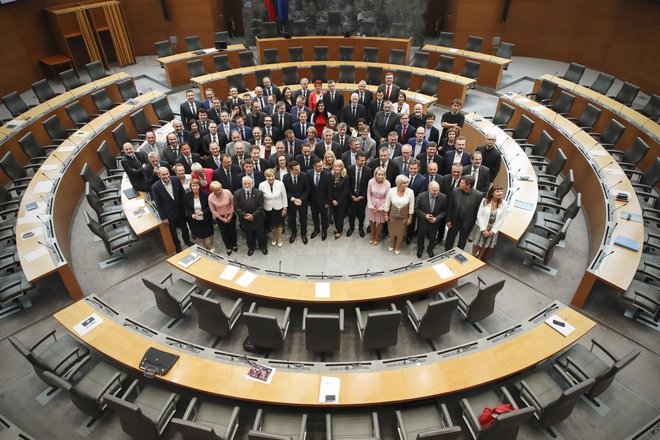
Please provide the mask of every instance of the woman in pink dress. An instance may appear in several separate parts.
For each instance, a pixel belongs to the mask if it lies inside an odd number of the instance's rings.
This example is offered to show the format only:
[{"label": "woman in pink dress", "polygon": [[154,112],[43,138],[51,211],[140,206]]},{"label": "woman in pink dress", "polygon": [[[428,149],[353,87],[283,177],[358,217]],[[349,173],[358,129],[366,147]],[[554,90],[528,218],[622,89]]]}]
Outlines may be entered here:
[{"label": "woman in pink dress", "polygon": [[385,213],[384,209],[386,200],[390,187],[390,183],[385,178],[385,170],[381,167],[377,167],[374,172],[374,177],[368,181],[366,216],[370,224],[371,237],[370,244],[376,245],[380,242],[380,237],[385,219]]}]

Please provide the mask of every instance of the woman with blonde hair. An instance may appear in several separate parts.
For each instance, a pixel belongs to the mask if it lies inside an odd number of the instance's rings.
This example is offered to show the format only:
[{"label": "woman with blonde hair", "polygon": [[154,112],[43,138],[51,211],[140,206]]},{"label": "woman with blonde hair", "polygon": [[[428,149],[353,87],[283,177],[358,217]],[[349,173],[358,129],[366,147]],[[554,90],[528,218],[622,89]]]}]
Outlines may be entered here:
[{"label": "woman with blonde hair", "polygon": [[191,179],[195,179],[199,181],[202,191],[208,194],[212,193],[210,188],[209,185],[213,180],[214,170],[210,168],[204,168],[200,163],[196,162],[191,165]]},{"label": "woman with blonde hair", "polygon": [[212,192],[208,197],[209,207],[213,217],[216,221],[226,248],[227,255],[231,255],[233,251],[238,251],[237,245],[236,222],[236,217],[234,214],[233,202],[234,198],[231,191],[223,188],[221,183],[217,181],[212,181],[209,186]]},{"label": "woman with blonde hair", "polygon": [[265,181],[261,182],[258,189],[264,194],[264,209],[266,217],[266,225],[271,230],[272,236],[271,245],[283,246],[282,235],[284,224],[284,220],[287,214],[287,208],[288,202],[286,190],[282,181],[276,179],[275,172],[272,168],[264,171]]},{"label": "woman with blonde hair", "polygon": [[477,215],[476,224],[479,229],[479,235],[473,244],[472,255],[484,261],[490,257],[497,242],[498,233],[503,222],[508,212],[509,208],[507,203],[504,199],[504,191],[502,186],[498,184],[493,184],[488,191],[486,196],[480,205]]},{"label": "woman with blonde hair", "polygon": [[395,181],[396,187],[389,190],[387,196],[384,207],[385,219],[388,223],[388,229],[391,239],[391,244],[388,251],[394,251],[397,256],[400,252],[401,242],[404,240],[407,228],[412,222],[414,210],[415,200],[413,189],[408,188],[409,178],[404,175],[398,175]]},{"label": "woman with blonde hair", "polygon": [[194,179],[190,180],[190,191],[184,194],[184,208],[187,220],[193,237],[202,241],[205,248],[213,252],[215,248],[214,231],[212,217],[208,200],[209,195],[201,190],[200,180]]},{"label": "woman with blonde hair", "polygon": [[349,185],[349,181],[343,161],[339,160],[335,160],[331,176],[332,178],[332,194],[331,211],[334,221],[335,230],[334,235],[335,239],[340,238],[343,232],[343,225],[347,210],[349,199],[350,190]]},{"label": "woman with blonde hair", "polygon": [[367,188],[367,205],[366,216],[370,225],[371,238],[369,243],[373,245],[379,244],[385,218],[384,206],[390,186],[389,181],[385,179],[385,169],[381,167],[377,167],[374,171],[374,177],[369,180]]}]

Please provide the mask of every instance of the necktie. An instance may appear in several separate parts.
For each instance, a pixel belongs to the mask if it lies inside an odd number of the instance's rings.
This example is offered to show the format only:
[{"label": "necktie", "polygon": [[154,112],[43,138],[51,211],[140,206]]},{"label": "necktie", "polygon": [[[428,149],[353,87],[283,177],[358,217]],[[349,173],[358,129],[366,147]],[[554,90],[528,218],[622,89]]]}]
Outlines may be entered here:
[{"label": "necktie", "polygon": [[177,135],[179,145],[181,145],[183,142],[183,136],[181,132],[179,135],[178,133],[178,137]]},{"label": "necktie", "polygon": [[385,116],[384,122],[384,126],[387,127],[389,118],[389,113],[386,113]]},{"label": "necktie", "polygon": [[189,156],[187,159],[189,165],[192,166],[192,158]]},{"label": "necktie", "polygon": [[381,109],[382,101],[378,101],[377,104],[377,111],[381,111]]},{"label": "necktie", "polygon": [[246,193],[246,200],[249,201],[250,201],[251,196],[251,192],[249,191],[247,192]]},{"label": "necktie", "polygon": [[195,115],[197,114],[195,104],[193,103],[191,103],[190,106],[192,114]]},{"label": "necktie", "polygon": [[296,186],[297,184],[297,176],[294,176],[293,179],[293,185]]},{"label": "necktie", "polygon": [[381,166],[383,169],[386,169],[386,164],[387,163],[383,162],[382,161]]},{"label": "necktie", "polygon": [[430,213],[433,213],[435,204],[435,197],[430,196],[432,197],[429,198],[430,208]]},{"label": "necktie", "polygon": [[335,102],[334,101],[334,92],[332,92],[331,95],[331,101]]},{"label": "necktie", "polygon": [[216,135],[212,135],[211,138],[213,143],[217,143],[217,137]]},{"label": "necktie", "polygon": [[408,161],[403,161],[402,174],[406,174],[407,173],[408,165]]},{"label": "necktie", "polygon": [[220,161],[219,157],[215,157],[214,159],[216,164],[216,167],[220,167]]},{"label": "necktie", "polygon": [[355,163],[355,153],[351,153],[351,165],[354,165]]},{"label": "necktie", "polygon": [[363,103],[364,103],[364,93],[361,92],[360,95],[360,102]]},{"label": "necktie", "polygon": [[255,167],[255,169],[258,173],[260,171],[259,166],[259,161],[255,161],[254,163]]},{"label": "necktie", "polygon": [[224,129],[226,137],[229,138],[230,134],[229,131],[229,127],[228,125],[224,125]]},{"label": "necktie", "polygon": [[305,165],[306,169],[309,168],[309,157],[306,157],[305,160]]},{"label": "necktie", "polygon": [[230,187],[231,187],[232,183],[232,179],[231,172],[230,170],[225,170],[226,174]]},{"label": "necktie", "polygon": [[294,143],[290,141],[288,142],[289,150],[289,155],[292,156],[293,156],[294,152]]},{"label": "necktie", "polygon": [[284,124],[284,116],[282,115],[280,115],[280,128],[282,128],[283,130]]},{"label": "necktie", "polygon": [[344,137],[342,136],[340,136],[340,142],[339,142],[341,147],[343,148],[344,144]]},{"label": "necktie", "polygon": [[362,149],[364,150],[366,147],[366,141],[364,138],[362,141]]},{"label": "necktie", "polygon": [[356,114],[356,106],[352,106],[352,114],[355,118]]},{"label": "necktie", "polygon": [[137,163],[139,162],[136,156],[135,155],[131,155],[130,157],[133,161]]},{"label": "necktie", "polygon": [[452,189],[456,187],[457,179],[453,179],[452,182]]},{"label": "necktie", "polygon": [[315,173],[315,186],[318,187],[319,183],[319,173]]},{"label": "necktie", "polygon": [[361,178],[361,168],[358,168],[357,171],[356,179],[355,184],[355,193],[358,193],[359,189],[359,185]]},{"label": "necktie", "polygon": [[386,92],[386,98],[389,99],[390,97],[390,87],[388,84]]},{"label": "necktie", "polygon": [[411,176],[410,179],[409,183],[409,187],[413,187],[413,185],[416,175],[415,176]]},{"label": "necktie", "polygon": [[202,122],[201,124],[202,128],[202,131],[207,131],[206,126],[206,122]]},{"label": "necktie", "polygon": [[269,128],[267,128],[267,135],[271,137],[272,137],[271,129]]},{"label": "necktie", "polygon": [[245,129],[243,128],[240,129],[241,135],[241,137],[244,141],[245,139]]},{"label": "necktie", "polygon": [[434,182],[435,180],[435,176],[429,176],[429,178],[430,182]]},{"label": "necktie", "polygon": [[306,123],[303,123],[301,126],[303,137],[306,133]]}]

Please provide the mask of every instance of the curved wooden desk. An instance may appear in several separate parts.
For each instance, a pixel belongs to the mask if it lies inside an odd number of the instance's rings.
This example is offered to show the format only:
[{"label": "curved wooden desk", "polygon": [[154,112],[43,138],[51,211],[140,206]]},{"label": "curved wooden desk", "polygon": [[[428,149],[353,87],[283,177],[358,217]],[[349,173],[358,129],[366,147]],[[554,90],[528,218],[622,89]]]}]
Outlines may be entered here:
[{"label": "curved wooden desk", "polygon": [[[105,305],[99,305],[93,294],[53,315],[61,324],[94,349],[135,372],[145,352],[151,346],[180,356],[170,371],[157,380],[192,391],[242,400],[284,405],[319,407],[375,405],[417,400],[445,395],[477,387],[500,380],[529,368],[567,348],[588,332],[596,324],[576,311],[557,303],[514,327],[463,346],[401,359],[363,362],[325,363],[295,363],[265,359],[257,361],[278,368],[268,385],[245,379],[249,368],[241,354],[233,355],[198,346],[168,337],[128,319]],[[319,401],[320,382],[325,375],[340,379],[339,405]],[[576,329],[566,338],[543,322],[554,313],[567,320]],[[83,336],[78,336],[73,327],[95,312],[104,321]]]},{"label": "curved wooden desk", "polygon": [[239,53],[248,49],[242,44],[234,44],[228,46],[226,51],[218,51],[213,48],[202,50],[206,52],[201,55],[194,54],[198,51],[185,52],[157,59],[161,66],[165,71],[168,82],[171,88],[181,85],[190,83],[190,77],[187,65],[187,62],[199,59],[202,60],[204,67],[207,72],[215,72],[216,70],[213,58],[218,55],[225,54],[229,55],[229,61],[232,68],[237,68],[240,66],[239,57]]},{"label": "curved wooden desk", "polygon": [[[448,278],[442,279],[430,263],[410,270],[392,274],[354,279],[344,277],[340,280],[318,280],[291,278],[265,274],[264,272],[251,270],[257,276],[250,284],[244,287],[236,283],[247,270],[241,269],[230,281],[218,278],[228,265],[237,265],[218,255],[212,256],[198,247],[191,247],[169,258],[167,262],[201,282],[212,287],[254,297],[280,301],[325,304],[335,304],[371,301],[383,301],[420,292],[442,290],[454,285],[463,277],[481,268],[484,263],[457,248],[453,249],[452,256],[459,252],[469,261],[461,265],[453,256],[442,260],[439,253],[433,265],[445,263],[453,275]],[[177,262],[194,251],[202,257],[186,269]],[[316,293],[318,284],[329,284],[329,297],[317,297]]]},{"label": "curved wooden desk", "polygon": [[[546,130],[555,140],[549,156],[552,157],[560,146],[569,160],[564,170],[573,169],[575,177],[574,190],[583,194],[582,200],[583,210],[587,218],[590,238],[588,267],[571,303],[581,308],[589,295],[596,280],[601,280],[621,291],[626,291],[634,276],[641,258],[641,252],[634,252],[612,244],[618,235],[643,243],[644,239],[644,224],[622,218],[624,212],[641,215],[640,205],[630,182],[612,156],[586,132],[579,129],[576,125],[539,103],[518,95],[506,95],[499,100],[513,106],[517,109],[509,125],[514,126],[523,113],[536,122],[529,140],[534,143],[542,130]],[[629,203],[617,201],[610,191],[626,191],[630,194]]]},{"label": "curved wooden desk", "polygon": [[353,60],[358,61],[363,60],[364,47],[378,47],[378,63],[387,63],[392,49],[404,51],[404,64],[408,64],[412,38],[402,39],[379,37],[350,37],[346,38],[342,36],[302,36],[290,38],[256,38],[257,53],[261,64],[265,64],[264,49],[278,49],[280,62],[301,61],[289,59],[289,47],[303,47],[303,60],[312,61],[314,57],[314,46],[328,46],[328,60],[334,61],[339,60],[339,46],[353,46]]},{"label": "curved wooden desk", "polygon": [[504,68],[513,60],[483,53],[441,46],[425,44],[419,51],[429,52],[429,68],[435,68],[439,61],[441,55],[450,56],[455,59],[453,68],[453,72],[462,72],[466,60],[479,62],[480,66],[477,84],[495,89],[498,87]]},{"label": "curved wooden desk", "polygon": [[[123,101],[116,85],[117,82],[130,78],[126,73],[121,72],[100,79],[59,95],[27,111],[0,128],[0,151],[3,156],[9,150],[17,161],[23,165],[30,161],[20,147],[18,140],[30,131],[40,145],[51,145],[51,139],[43,127],[42,122],[53,115],[57,115],[62,124],[66,128],[76,128],[65,110],[65,106],[75,101],[79,101],[88,114],[94,114],[98,111],[91,98],[91,93],[104,87],[113,103]],[[10,181],[4,173],[0,173],[0,184],[5,184]]]},{"label": "curved wooden desk", "polygon": [[583,86],[576,84],[553,75],[546,74],[537,80],[534,86],[534,92],[538,89],[543,79],[556,83],[558,87],[553,98],[553,102],[557,97],[562,89],[575,96],[575,101],[569,116],[578,117],[589,103],[601,109],[602,113],[595,126],[593,131],[602,133],[607,127],[611,119],[615,119],[626,127],[620,139],[616,144],[617,149],[625,151],[631,147],[637,137],[641,138],[649,145],[650,149],[646,156],[637,166],[644,171],[652,165],[656,157],[660,156],[660,124],[637,111],[620,103],[614,99]]},{"label": "curved wooden desk", "polygon": [[[95,150],[104,139],[114,147],[111,131],[119,122],[124,122],[130,135],[136,135],[130,122],[130,114],[143,107],[149,120],[153,122],[158,121],[150,105],[154,100],[163,96],[161,92],[152,92],[138,97],[134,104],[125,103],[96,118],[72,135],[50,155],[35,174],[24,194],[17,217],[16,235],[17,239],[17,250],[23,270],[28,281],[33,282],[57,272],[63,281],[72,299],[80,299],[83,293],[75,278],[71,264],[70,243],[73,215],[84,192],[84,184],[80,176],[83,165],[87,162],[97,173],[103,168]],[[36,203],[37,208],[27,211],[27,204]],[[32,232],[32,237],[23,238],[23,234]]]},{"label": "curved wooden desk", "polygon": [[[257,86],[255,72],[261,70],[270,70],[271,78],[275,84],[283,84],[282,68],[297,66],[299,79],[305,77],[310,78],[310,83],[313,78],[311,66],[327,66],[327,78],[334,79],[339,78],[339,67],[347,64],[346,62],[330,61],[322,62],[308,61],[297,63],[285,63],[256,66],[215,73],[193,78],[192,83],[198,86],[203,93],[204,87],[213,87],[216,96],[228,96],[228,87],[227,76],[239,74],[243,76],[244,84],[248,90],[252,90]],[[417,91],[421,88],[425,74],[440,78],[437,94],[438,104],[449,107],[453,99],[458,98],[464,100],[468,89],[475,80],[434,70],[388,64],[357,62],[349,62],[355,69],[355,83],[367,78],[367,70],[369,66],[383,68],[383,73],[390,71],[396,74],[396,70],[408,71],[412,72],[409,90]]]}]

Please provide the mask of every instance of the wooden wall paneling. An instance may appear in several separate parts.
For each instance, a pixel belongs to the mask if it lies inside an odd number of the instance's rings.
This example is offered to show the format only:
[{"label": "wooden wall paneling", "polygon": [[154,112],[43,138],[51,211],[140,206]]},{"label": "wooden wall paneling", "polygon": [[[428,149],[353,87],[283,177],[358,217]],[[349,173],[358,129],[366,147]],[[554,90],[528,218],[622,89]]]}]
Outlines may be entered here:
[{"label": "wooden wall paneling", "polygon": [[619,32],[618,26],[620,9],[626,6],[617,0],[600,0],[596,2],[587,0],[579,16],[580,24],[575,27],[574,40],[569,55],[570,59],[583,60],[583,64],[587,65],[594,69],[601,70],[608,56],[610,45],[610,41],[616,39]]},{"label": "wooden wall paneling", "polygon": [[[168,35],[175,35],[170,33],[171,22],[164,21],[160,0],[122,0],[122,6],[135,55],[151,55],[155,54],[155,42],[168,39]],[[182,47],[177,44],[177,48]],[[183,44],[182,40],[179,44]]]},{"label": "wooden wall paneling", "polygon": [[213,25],[214,21],[211,15],[210,0],[188,0],[186,1],[168,2],[170,14],[170,27],[171,35],[176,35],[178,39],[177,52],[186,52],[185,39],[186,36],[199,35],[201,39],[203,47],[214,47],[213,35],[214,29]]}]

